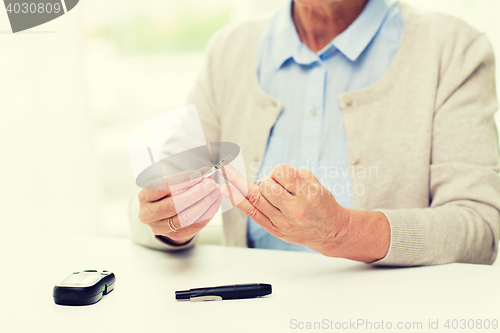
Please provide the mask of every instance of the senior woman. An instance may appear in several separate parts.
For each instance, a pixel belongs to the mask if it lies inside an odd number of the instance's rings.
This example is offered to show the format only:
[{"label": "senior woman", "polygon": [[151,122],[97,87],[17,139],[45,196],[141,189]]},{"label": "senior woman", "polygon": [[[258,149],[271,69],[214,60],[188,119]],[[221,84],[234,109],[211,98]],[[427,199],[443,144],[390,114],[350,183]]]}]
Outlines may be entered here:
[{"label": "senior woman", "polygon": [[[227,177],[235,188],[220,188],[206,180],[196,186],[211,187],[192,201],[192,207],[211,192],[216,199],[221,194],[235,200],[237,208],[223,214],[226,245],[301,251],[316,251],[325,255],[384,265],[424,265],[458,262],[492,264],[496,257],[500,225],[500,190],[498,138],[493,116],[498,107],[495,92],[493,51],[486,37],[460,20],[446,15],[420,12],[403,3],[387,0],[296,0],[288,3],[270,19],[257,19],[225,27],[214,35],[208,47],[204,67],[188,101],[196,106],[208,142],[228,141],[238,144],[244,156],[247,176],[227,166]],[[162,192],[144,189],[139,195],[140,212],[132,215],[133,238],[143,245],[171,250],[192,246],[195,234],[205,226],[209,219],[178,230],[179,225],[172,227],[165,221],[179,213],[162,207],[170,206],[171,195],[168,189]],[[199,215],[211,208],[198,205]]]}]

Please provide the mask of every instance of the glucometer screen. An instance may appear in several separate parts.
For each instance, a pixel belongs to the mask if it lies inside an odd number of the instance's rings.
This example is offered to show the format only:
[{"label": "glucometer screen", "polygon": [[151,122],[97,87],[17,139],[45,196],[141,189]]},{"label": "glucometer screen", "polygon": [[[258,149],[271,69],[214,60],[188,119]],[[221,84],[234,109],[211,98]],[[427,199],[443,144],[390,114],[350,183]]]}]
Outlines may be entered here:
[{"label": "glucometer screen", "polygon": [[86,287],[94,285],[94,284],[100,280],[101,276],[99,273],[93,272],[85,272],[87,273],[74,274],[69,276],[64,280],[57,284],[57,286],[63,287],[67,286],[68,287]]}]

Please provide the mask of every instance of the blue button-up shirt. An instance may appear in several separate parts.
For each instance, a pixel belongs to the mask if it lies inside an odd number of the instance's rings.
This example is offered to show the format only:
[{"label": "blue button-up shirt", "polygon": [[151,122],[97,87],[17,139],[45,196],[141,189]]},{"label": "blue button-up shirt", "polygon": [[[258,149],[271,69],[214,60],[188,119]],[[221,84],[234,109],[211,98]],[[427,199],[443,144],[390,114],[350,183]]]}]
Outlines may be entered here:
[{"label": "blue button-up shirt", "polygon": [[[344,92],[362,89],[374,83],[381,78],[389,67],[399,47],[403,26],[400,6],[395,0],[369,0],[362,13],[348,28],[317,53],[312,52],[306,45],[301,42],[294,25],[291,14],[292,2],[289,3],[272,18],[260,42],[258,54],[257,71],[261,87],[267,94],[283,101],[283,109],[271,131],[265,156],[257,179],[267,176],[275,166],[281,163],[287,163],[295,167],[309,169],[328,190],[333,193],[338,203],[345,207],[352,207],[352,192],[347,161],[346,138],[342,111],[339,105],[338,95]],[[313,251],[303,246],[287,243],[271,235],[256,223],[249,218],[248,229],[249,247],[302,251]]]}]

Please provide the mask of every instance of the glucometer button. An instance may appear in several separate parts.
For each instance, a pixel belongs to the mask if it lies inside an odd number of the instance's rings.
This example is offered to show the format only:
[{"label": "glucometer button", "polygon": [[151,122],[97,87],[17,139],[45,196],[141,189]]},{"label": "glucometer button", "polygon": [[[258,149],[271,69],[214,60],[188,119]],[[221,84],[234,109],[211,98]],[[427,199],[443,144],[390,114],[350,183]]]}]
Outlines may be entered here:
[{"label": "glucometer button", "polygon": [[77,294],[73,293],[64,293],[60,295],[60,299],[62,300],[69,301],[75,301],[79,300],[79,298]]}]

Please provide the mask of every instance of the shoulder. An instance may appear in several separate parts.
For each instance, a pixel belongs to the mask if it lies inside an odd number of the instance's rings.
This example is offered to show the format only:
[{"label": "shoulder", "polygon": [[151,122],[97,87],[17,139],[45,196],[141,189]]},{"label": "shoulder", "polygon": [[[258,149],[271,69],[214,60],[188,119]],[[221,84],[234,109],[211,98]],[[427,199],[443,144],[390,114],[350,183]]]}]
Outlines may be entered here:
[{"label": "shoulder", "polygon": [[472,67],[484,62],[494,62],[494,56],[492,46],[486,35],[468,23],[461,19],[444,13],[430,12],[417,9],[403,2],[401,3],[404,26],[408,38],[414,46],[426,59],[439,60],[441,75],[454,64],[458,67]]},{"label": "shoulder", "polygon": [[436,104],[437,108],[444,104],[452,94],[456,92],[466,81],[477,90],[491,90],[494,96],[494,90],[489,88],[494,87],[495,60],[493,49],[486,35],[461,19],[445,14],[419,11],[409,6],[403,5],[403,19],[406,36],[406,46],[412,54],[412,60],[428,70],[423,72],[436,73],[437,87]]},{"label": "shoulder", "polygon": [[403,15],[404,29],[408,28],[409,34],[416,38],[420,38],[425,39],[427,43],[453,44],[457,46],[469,44],[483,34],[470,24],[459,18],[443,13],[426,11],[414,7],[401,1],[402,15]]}]

